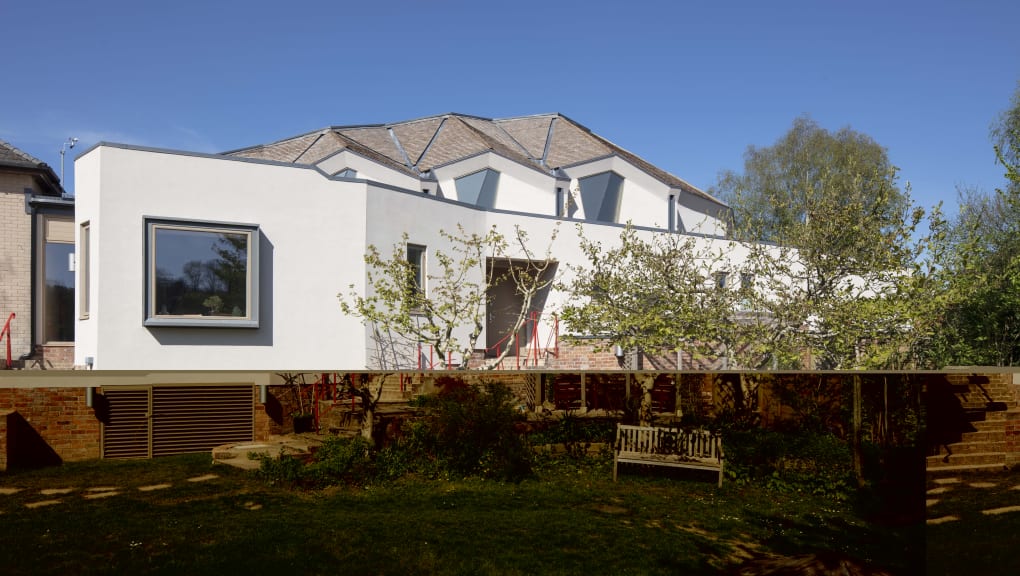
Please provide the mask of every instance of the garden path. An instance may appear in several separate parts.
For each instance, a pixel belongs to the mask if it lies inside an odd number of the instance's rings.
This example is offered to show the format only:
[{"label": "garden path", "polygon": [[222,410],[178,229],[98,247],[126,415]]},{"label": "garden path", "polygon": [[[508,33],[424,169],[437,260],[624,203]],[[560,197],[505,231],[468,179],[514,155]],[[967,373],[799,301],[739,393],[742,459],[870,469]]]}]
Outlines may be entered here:
[{"label": "garden path", "polygon": [[[173,483],[158,483],[130,487],[124,486],[99,486],[85,487],[65,486],[39,489],[36,493],[41,499],[32,499],[23,503],[25,508],[34,509],[58,505],[64,503],[67,498],[81,497],[87,500],[99,500],[118,496],[132,489],[141,492],[149,492],[173,488]],[[212,473],[188,478],[186,482],[196,483],[214,481],[220,476]],[[0,490],[0,496],[10,496],[21,493],[25,489],[15,486],[2,486]],[[4,501],[0,498],[0,515],[4,514]],[[251,504],[248,509],[259,509],[261,505]]]}]

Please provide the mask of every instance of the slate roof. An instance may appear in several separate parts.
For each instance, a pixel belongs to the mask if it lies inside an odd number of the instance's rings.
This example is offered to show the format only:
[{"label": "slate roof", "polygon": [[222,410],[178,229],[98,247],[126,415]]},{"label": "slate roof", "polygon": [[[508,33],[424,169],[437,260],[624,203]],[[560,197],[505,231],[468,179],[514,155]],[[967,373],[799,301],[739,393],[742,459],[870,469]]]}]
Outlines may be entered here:
[{"label": "slate roof", "polygon": [[492,151],[548,174],[560,168],[614,155],[621,157],[670,187],[682,189],[715,202],[719,201],[682,179],[653,165],[634,154],[593,133],[589,129],[558,113],[498,119],[492,119],[453,113],[387,124],[334,126],[267,144],[226,152],[226,155],[263,159],[300,164],[313,164],[334,153],[348,149],[412,176],[417,176],[436,167],[484,152]]},{"label": "slate roof", "polygon": [[0,140],[0,167],[12,168],[36,172],[52,189],[53,193],[58,194],[62,193],[59,179],[50,166],[31,155],[15,147],[4,140]]}]

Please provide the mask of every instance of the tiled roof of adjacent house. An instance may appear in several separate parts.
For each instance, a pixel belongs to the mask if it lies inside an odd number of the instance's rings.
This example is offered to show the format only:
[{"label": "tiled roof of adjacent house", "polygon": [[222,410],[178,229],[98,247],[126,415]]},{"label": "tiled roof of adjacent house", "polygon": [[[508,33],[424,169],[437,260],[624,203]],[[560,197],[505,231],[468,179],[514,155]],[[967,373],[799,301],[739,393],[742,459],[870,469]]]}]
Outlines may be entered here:
[{"label": "tiled roof of adjacent house", "polygon": [[487,151],[492,151],[543,172],[550,173],[557,168],[573,165],[613,155],[619,156],[663,183],[715,201],[712,197],[680,178],[655,166],[626,150],[593,133],[587,128],[560,114],[547,114],[499,119],[494,119],[452,113],[388,124],[345,126],[335,126],[271,143],[228,152],[227,155],[312,165],[332,154],[347,149],[413,176],[417,176],[434,168]]},{"label": "tiled roof of adjacent house", "polygon": [[5,141],[0,140],[0,164],[7,166],[16,166],[28,168],[37,168],[44,163],[27,153],[13,146]]},{"label": "tiled roof of adjacent house", "polygon": [[0,140],[0,167],[4,167],[28,170],[38,173],[46,183],[53,188],[53,192],[58,194],[62,192],[60,185],[59,179],[50,166],[29,154],[17,148],[5,141]]}]

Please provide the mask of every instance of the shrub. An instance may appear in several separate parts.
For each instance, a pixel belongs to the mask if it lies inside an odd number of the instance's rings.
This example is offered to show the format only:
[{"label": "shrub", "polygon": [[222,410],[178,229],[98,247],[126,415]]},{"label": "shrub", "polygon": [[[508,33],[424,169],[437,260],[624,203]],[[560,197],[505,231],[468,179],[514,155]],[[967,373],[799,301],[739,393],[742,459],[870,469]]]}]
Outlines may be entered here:
[{"label": "shrub", "polygon": [[366,482],[373,474],[371,452],[371,443],[359,436],[352,438],[331,437],[326,439],[316,452],[312,463],[307,466],[303,472],[303,479],[314,487],[338,484],[358,484]]},{"label": "shrub", "polygon": [[278,458],[257,454],[251,456],[260,461],[260,466],[256,473],[256,477],[272,485],[287,485],[314,488],[343,483],[350,484],[359,484],[370,480],[374,474],[369,443],[361,437],[349,438],[332,437],[325,440],[310,462],[281,453]]},{"label": "shrub", "polygon": [[376,481],[390,481],[413,473],[432,478],[477,475],[490,478],[518,481],[531,474],[533,461],[531,449],[515,428],[515,423],[523,417],[511,408],[511,392],[503,385],[466,386],[461,384],[444,388],[441,392],[419,401],[426,413],[422,418],[405,420],[395,441],[374,452],[370,443],[361,438],[330,438],[323,443],[309,464],[281,455],[280,460],[262,456],[258,476],[269,482],[314,487],[338,484],[361,484]]},{"label": "shrub", "polygon": [[519,480],[531,474],[532,457],[528,447],[513,426],[521,417],[511,406],[512,395],[508,388],[500,384],[487,383],[480,386],[445,386],[439,393],[425,399],[426,415],[421,421],[413,423],[406,429],[402,447],[412,452],[417,460],[417,470],[425,474],[448,473],[459,475],[474,475],[507,480]]},{"label": "shrub", "polygon": [[731,430],[724,435],[724,445],[726,452],[726,475],[737,482],[760,482],[775,489],[831,496],[840,499],[847,499],[853,491],[855,484],[852,465],[852,455],[850,447],[843,441],[831,434],[802,432],[788,433],[759,429],[741,431]]}]

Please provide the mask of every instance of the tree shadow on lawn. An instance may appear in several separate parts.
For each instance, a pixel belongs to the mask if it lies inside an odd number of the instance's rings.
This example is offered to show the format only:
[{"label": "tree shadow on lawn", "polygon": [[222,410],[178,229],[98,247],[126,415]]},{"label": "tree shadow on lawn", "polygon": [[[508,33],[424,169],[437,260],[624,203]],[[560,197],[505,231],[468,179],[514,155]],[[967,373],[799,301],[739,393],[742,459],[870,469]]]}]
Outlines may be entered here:
[{"label": "tree shadow on lawn", "polygon": [[[884,570],[893,575],[923,574],[925,563],[925,527],[923,522],[893,527],[870,523],[851,523],[844,518],[813,513],[810,518],[793,518],[764,514],[748,509],[746,520],[762,529],[764,533],[758,541],[771,552],[784,556],[815,554],[822,558],[837,557],[851,559],[862,565]],[[782,575],[789,572],[775,572]]]}]

